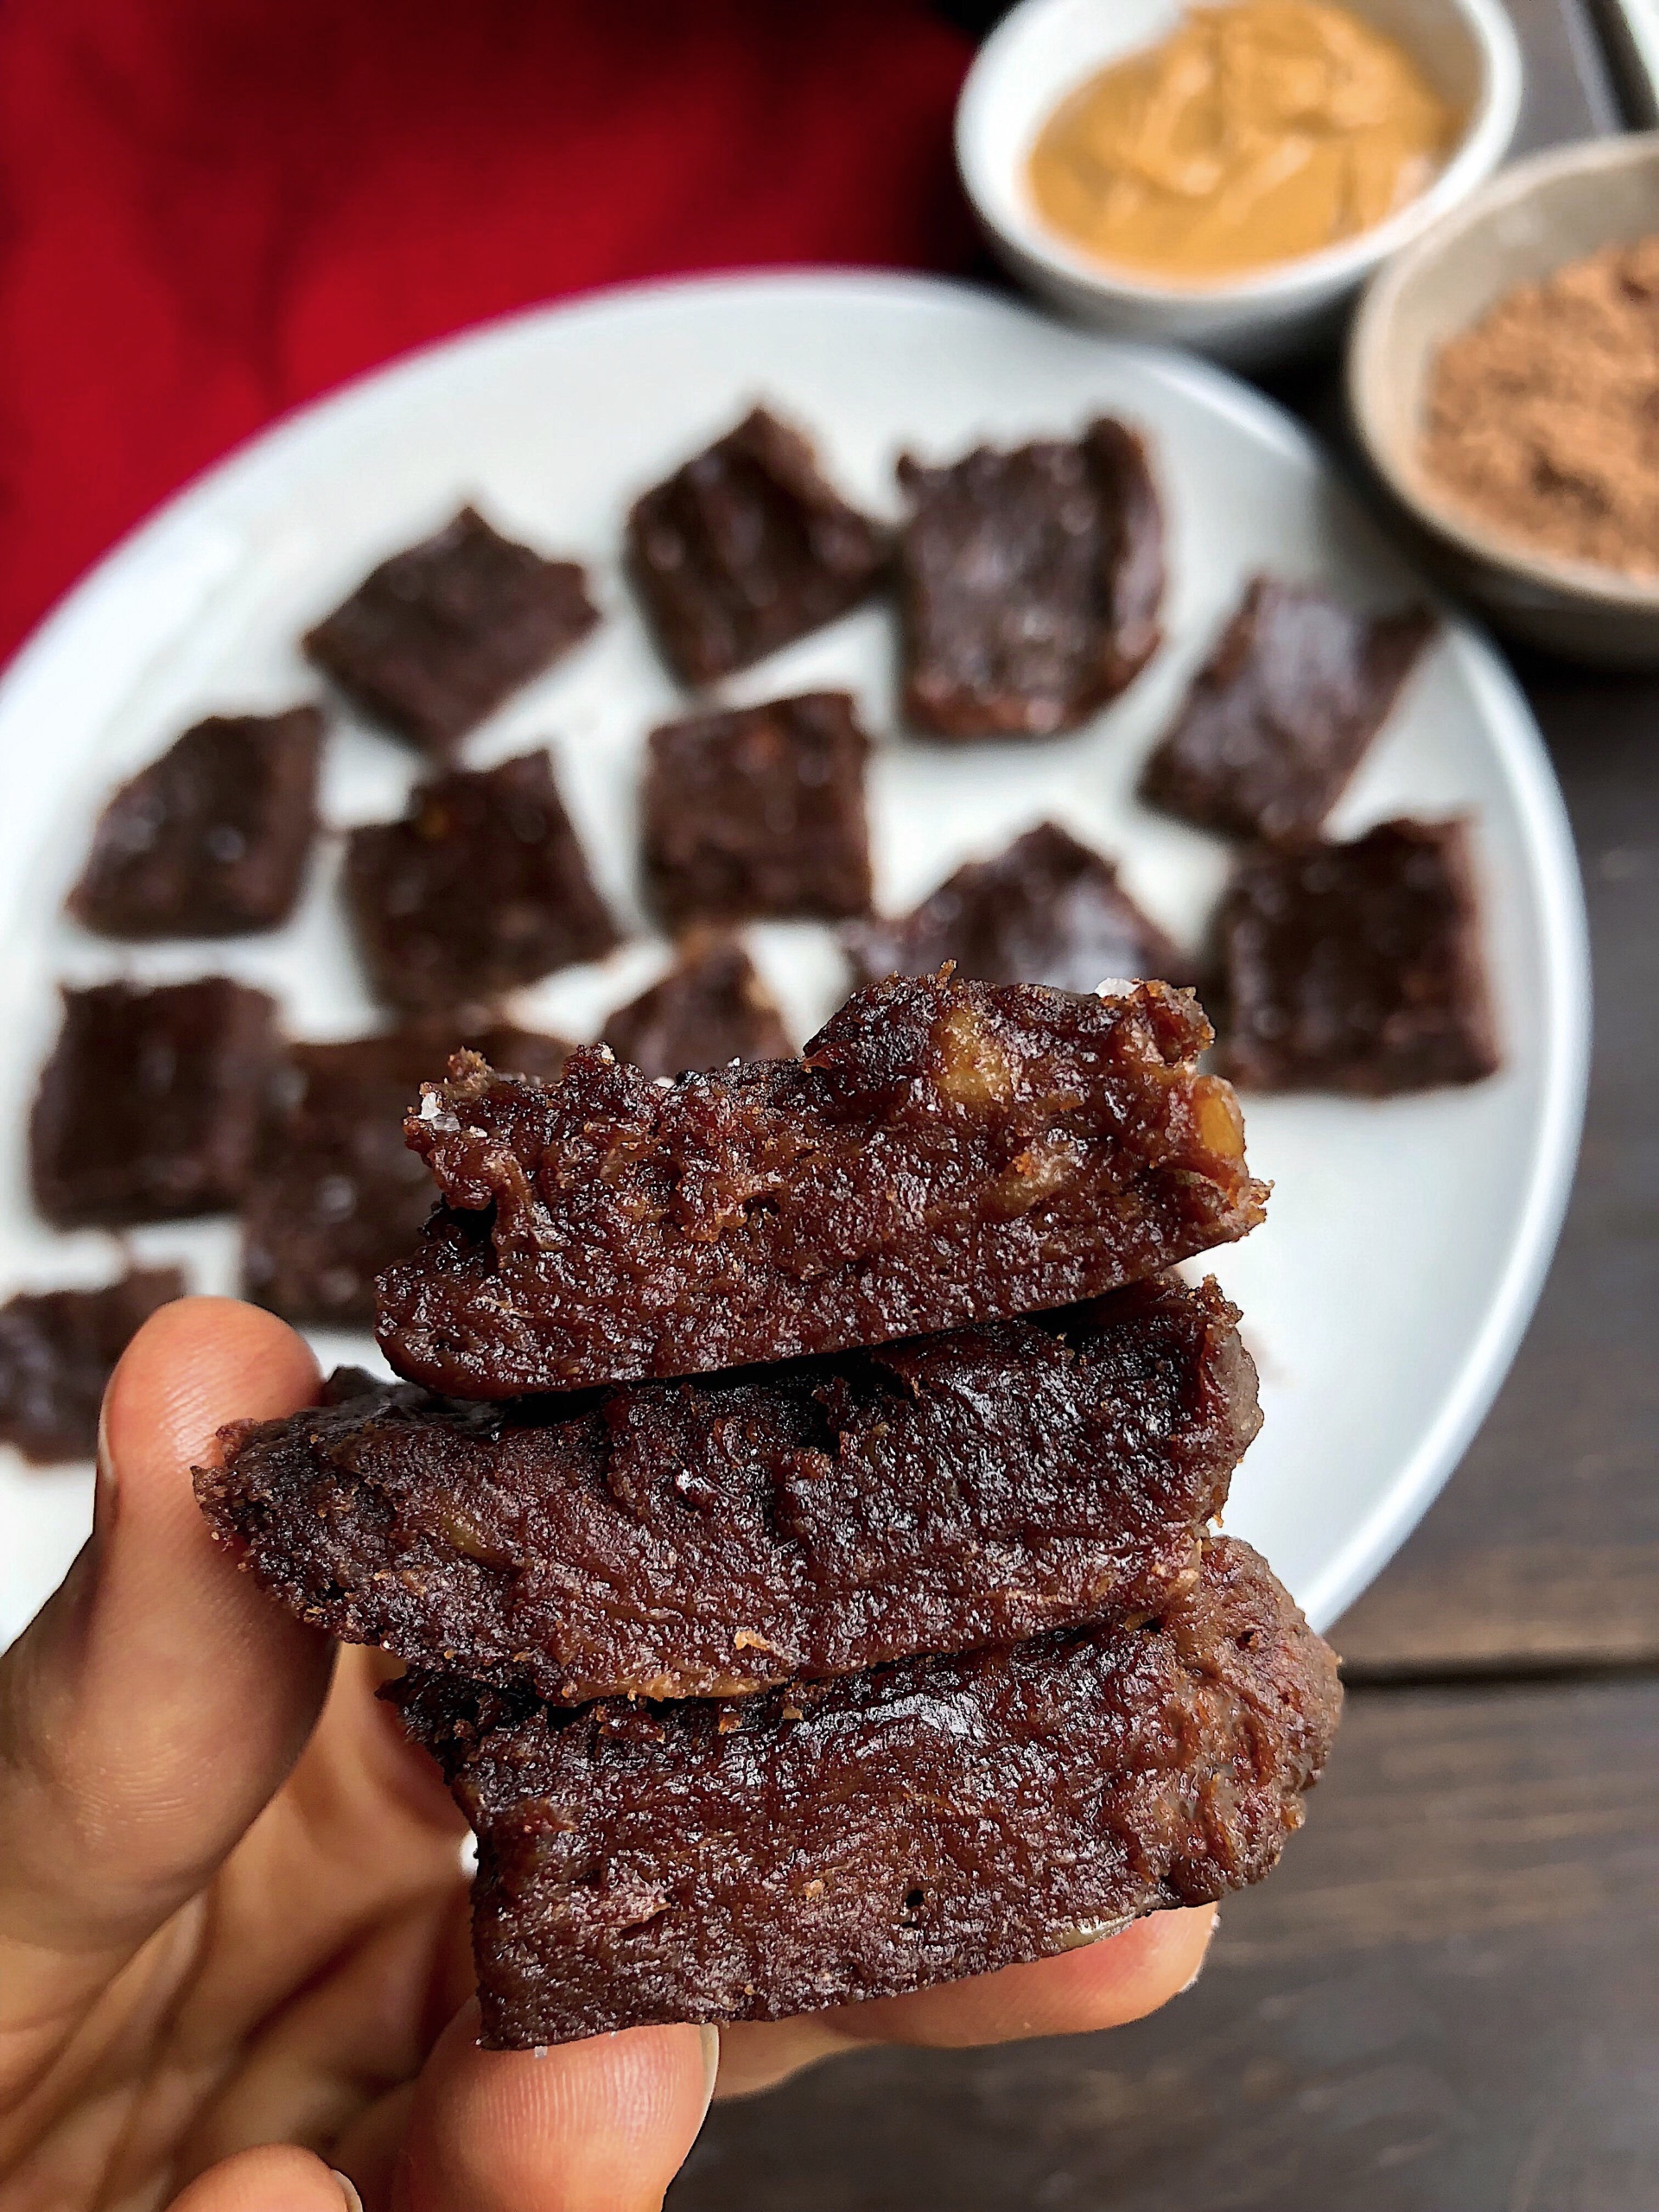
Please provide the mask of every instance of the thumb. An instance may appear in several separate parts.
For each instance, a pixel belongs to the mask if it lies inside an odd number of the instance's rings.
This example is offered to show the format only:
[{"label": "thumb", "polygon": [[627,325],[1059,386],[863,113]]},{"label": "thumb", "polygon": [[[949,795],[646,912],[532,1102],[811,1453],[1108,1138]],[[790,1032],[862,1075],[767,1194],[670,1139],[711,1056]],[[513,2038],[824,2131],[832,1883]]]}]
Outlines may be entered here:
[{"label": "thumb", "polygon": [[478,2011],[474,2001],[452,2021],[420,2076],[393,2202],[400,2212],[656,2212],[699,2132],[712,2094],[718,2057],[716,2031],[690,2026],[648,2026],[533,2052],[491,2052],[477,2049]]},{"label": "thumb", "polygon": [[0,2038],[60,2033],[118,1968],[207,1878],[282,1782],[311,1729],[327,1683],[331,1647],[272,1606],[213,1543],[194,1503],[190,1468],[213,1457],[215,1430],[237,1417],[275,1417],[310,1402],[317,1370],[303,1343],[275,1318],[227,1300],[188,1299],[162,1309],[141,1330],[119,1363],[105,1396],[93,1535],[61,1586],[0,1665]]}]

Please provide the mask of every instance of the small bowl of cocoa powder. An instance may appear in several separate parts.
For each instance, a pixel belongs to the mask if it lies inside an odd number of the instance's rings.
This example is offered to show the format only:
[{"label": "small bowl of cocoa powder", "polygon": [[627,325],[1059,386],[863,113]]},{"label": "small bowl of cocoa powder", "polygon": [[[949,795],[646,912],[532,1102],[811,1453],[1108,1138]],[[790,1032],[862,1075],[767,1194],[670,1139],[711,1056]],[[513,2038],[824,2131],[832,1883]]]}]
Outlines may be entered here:
[{"label": "small bowl of cocoa powder", "polygon": [[1421,555],[1450,588],[1479,603],[1497,627],[1516,640],[1601,666],[1659,667],[1659,132],[1556,149],[1510,168],[1381,270],[1365,295],[1351,337],[1347,389],[1356,432],[1375,470],[1414,524]]}]

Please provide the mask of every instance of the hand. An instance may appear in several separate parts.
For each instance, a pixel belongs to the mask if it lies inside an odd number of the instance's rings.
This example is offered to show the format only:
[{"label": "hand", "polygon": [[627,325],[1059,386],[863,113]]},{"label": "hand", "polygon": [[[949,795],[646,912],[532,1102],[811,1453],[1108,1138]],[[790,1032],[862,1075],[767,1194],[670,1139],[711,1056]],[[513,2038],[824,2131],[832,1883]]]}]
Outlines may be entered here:
[{"label": "hand", "polygon": [[359,2195],[371,2212],[623,2212],[655,2208],[700,2128],[711,2093],[759,2088],[815,2060],[874,2040],[945,2047],[1109,2026],[1149,2012],[1192,1978],[1208,1941],[1211,1912],[1163,1913],[1092,1948],[951,1986],[775,2024],[645,2028],[531,2054],[477,2050],[458,1818],[437,1776],[374,1695],[380,1655],[334,1648],[275,1606],[212,1542],[194,1506],[189,1472],[231,1419],[280,1416],[312,1401],[319,1378],[304,1344],[273,1317],[226,1300],[186,1300],[155,1315],[126,1353],[106,1395],[93,1534],[60,1588],[0,1666],[0,2199],[10,2211],[340,2212]]}]

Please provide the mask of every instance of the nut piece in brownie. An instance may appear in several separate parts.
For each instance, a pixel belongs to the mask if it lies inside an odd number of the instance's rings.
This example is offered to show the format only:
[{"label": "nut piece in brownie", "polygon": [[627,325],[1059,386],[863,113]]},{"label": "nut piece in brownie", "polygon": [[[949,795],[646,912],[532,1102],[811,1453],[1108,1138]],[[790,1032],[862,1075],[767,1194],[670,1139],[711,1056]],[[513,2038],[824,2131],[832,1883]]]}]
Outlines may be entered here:
[{"label": "nut piece in brownie", "polygon": [[210,717],[183,733],[168,752],[113,793],[99,819],[86,867],[67,904],[73,917],[90,930],[119,939],[231,936],[274,928],[287,919],[295,906],[315,827],[317,775],[323,723],[318,709],[304,705],[276,716]]},{"label": "nut piece in brownie", "polygon": [[645,876],[652,903],[670,925],[758,916],[845,918],[868,912],[872,892],[864,778],[870,741],[856,720],[849,694],[824,691],[677,721],[651,733],[643,797]]},{"label": "nut piece in brownie", "polygon": [[1122,889],[1114,864],[1050,822],[1029,830],[991,860],[967,863],[940,885],[908,917],[850,926],[845,938],[860,982],[874,982],[889,974],[930,975],[948,958],[963,976],[988,982],[1026,982],[1080,992],[1095,990],[1106,979],[1154,976],[1178,981],[1185,967],[1170,940]]},{"label": "nut piece in brownie", "polygon": [[1255,1370],[1221,1294],[1161,1277],[1080,1306],[809,1362],[485,1409],[397,1386],[225,1435],[224,1467],[197,1476],[208,1520],[298,1616],[349,1641],[381,1644],[410,1663],[533,1689],[556,1704],[633,1693],[653,1699],[740,1695],[798,1676],[820,1678],[918,1654],[969,1650],[1166,1601],[1193,1580],[1204,1529],[1224,1503],[1231,1471],[1259,1427]]},{"label": "nut piece in brownie", "polygon": [[588,633],[598,620],[581,565],[545,559],[528,547],[503,537],[469,505],[440,532],[387,560],[302,641],[307,652],[366,714],[443,761],[452,756],[461,740],[515,691],[559,658]]},{"label": "nut piece in brownie", "polygon": [[55,1227],[112,1226],[203,1214],[235,1207],[246,1185],[268,1080],[280,1047],[273,1000],[221,976],[150,989],[118,982],[62,993],[64,1013],[59,1037],[41,1077],[30,1122],[31,1176],[35,1205]]},{"label": "nut piece in brownie", "polygon": [[478,1051],[502,1070],[546,1079],[556,1078],[570,1048],[560,1039],[499,1026],[480,1030],[432,1017],[387,1033],[335,1042],[295,1044],[274,1078],[266,1122],[242,1211],[242,1268],[245,1294],[295,1323],[365,1329],[373,1324],[373,1277],[416,1241],[434,1198],[430,1179],[404,1141],[404,1119],[421,1090],[459,1046]]},{"label": "nut piece in brownie", "polygon": [[1467,822],[1387,822],[1350,843],[1312,842],[1243,855],[1219,908],[1217,929],[1227,1008],[1224,1061],[1237,1083],[1260,1090],[1332,1090],[1370,1096],[1481,1080],[1501,1065],[1484,963]]},{"label": "nut piece in brownie", "polygon": [[45,1465],[91,1458],[95,1451],[103,1395],[110,1376],[130,1338],[155,1309],[185,1294],[185,1277],[176,1267],[134,1271],[106,1287],[17,1294],[0,1306],[0,1440],[13,1445],[31,1462]]},{"label": "nut piece in brownie", "polygon": [[905,652],[904,707],[914,727],[948,738],[1051,734],[1073,728],[1123,690],[1158,648],[1164,576],[1161,510],[1141,439],[1118,421],[1102,417],[1077,442],[1043,441],[1009,451],[982,446],[948,467],[927,467],[906,454],[898,468],[912,507],[899,538],[899,597]]},{"label": "nut piece in brownie", "polygon": [[388,1005],[416,1014],[489,1003],[503,993],[565,965],[601,957],[617,944],[617,931],[591,880],[586,859],[564,808],[546,750],[511,757],[486,772],[450,772],[417,785],[404,820],[359,827],[348,836],[344,893],[360,955],[375,992]]},{"label": "nut piece in brownie", "polygon": [[1277,840],[1316,834],[1387,717],[1435,626],[1431,614],[1419,607],[1382,618],[1357,612],[1315,585],[1294,585],[1259,575],[1195,679],[1173,725],[1148,759],[1140,788],[1148,803],[1222,835]]},{"label": "nut piece in brownie", "polygon": [[524,2048],[650,2022],[775,2018],[949,1981],[1074,1948],[1154,1910],[1211,1902],[1270,1872],[1325,1764],[1341,1705],[1335,1660],[1257,1555],[1236,1541],[1209,1543],[1196,1589],[1142,1621],[1093,1625],[963,1657],[926,1658],[730,1702],[603,1701],[573,1712],[454,1677],[412,1675],[391,1691],[412,1733],[435,1751],[480,1841],[473,1936],[486,2045]]},{"label": "nut piece in brownie", "polygon": [[696,933],[681,945],[675,966],[656,984],[609,1016],[601,1039],[620,1059],[653,1078],[720,1067],[734,1059],[745,1062],[789,1058],[794,1052],[779,1013],[742,945],[734,939]]},{"label": "nut piece in brownie", "polygon": [[812,446],[802,434],[758,408],[734,429],[638,499],[628,518],[627,551],[630,570],[664,656],[682,679],[696,687],[728,675],[843,613],[868,595],[887,566],[888,542],[881,527],[846,504],[822,474]]},{"label": "nut piece in brownie", "polygon": [[1212,1033],[1193,997],[1154,982],[1106,1001],[1025,986],[988,987],[941,977],[893,980],[855,995],[807,1046],[804,1057],[653,1084],[600,1047],[577,1048],[556,1086],[525,1085],[459,1059],[406,1126],[444,1197],[415,1252],[379,1278],[378,1335],[394,1369],[452,1395],[487,1398],[822,1353],[1043,1309],[1097,1295],[1243,1235],[1262,1218],[1265,1189],[1248,1174],[1239,1110],[1228,1085],[1194,1066]]}]

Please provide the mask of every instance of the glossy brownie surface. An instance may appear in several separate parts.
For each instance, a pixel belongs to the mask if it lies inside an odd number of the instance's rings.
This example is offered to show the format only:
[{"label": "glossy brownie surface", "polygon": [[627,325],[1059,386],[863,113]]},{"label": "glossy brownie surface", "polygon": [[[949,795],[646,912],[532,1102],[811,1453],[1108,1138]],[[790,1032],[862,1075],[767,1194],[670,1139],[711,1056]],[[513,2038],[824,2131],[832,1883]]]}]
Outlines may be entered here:
[{"label": "glossy brownie surface", "polygon": [[17,1294],[0,1306],[0,1440],[13,1445],[32,1463],[51,1464],[91,1458],[95,1449],[104,1390],[117,1362],[139,1326],[159,1306],[185,1294],[186,1282],[181,1269],[135,1270],[105,1287]]},{"label": "glossy brownie surface", "polygon": [[1244,856],[1218,910],[1217,935],[1227,1012],[1223,1059],[1236,1082],[1260,1090],[1326,1090],[1373,1096],[1481,1079],[1501,1064],[1484,965],[1466,821],[1385,823],[1351,843],[1313,842]]},{"label": "glossy brownie surface", "polygon": [[293,1611],[340,1638],[381,1644],[410,1663],[533,1688],[556,1704],[629,1693],[657,1699],[739,1695],[796,1676],[820,1678],[916,1654],[958,1652],[1168,1600],[1192,1581],[1204,1528],[1224,1505],[1231,1471],[1259,1427],[1255,1371],[1221,1294],[1163,1277],[1080,1307],[810,1362],[494,1409],[456,1405],[404,1385],[226,1435],[224,1469],[198,1478],[208,1518]]},{"label": "glossy brownie surface", "polygon": [[350,833],[346,860],[345,893],[359,950],[376,994],[385,1004],[413,1014],[486,1006],[504,993],[569,963],[601,957],[617,943],[615,927],[595,889],[544,749],[512,757],[484,772],[452,772],[416,785],[408,815],[400,822],[365,825]]},{"label": "glossy brownie surface", "polygon": [[452,755],[461,739],[516,690],[576,644],[598,621],[583,569],[575,563],[551,561],[500,535],[474,509],[466,506],[443,531],[388,559],[303,640],[306,652],[370,715],[443,761]]},{"label": "glossy brownie surface", "polygon": [[1043,441],[1008,451],[982,446],[947,467],[929,467],[905,455],[899,474],[912,505],[899,539],[899,589],[905,645],[904,706],[914,727],[950,738],[1050,734],[1073,728],[1124,689],[1158,648],[1164,580],[1162,511],[1141,439],[1118,421],[1102,417],[1077,442]]},{"label": "glossy brownie surface", "polygon": [[778,1009],[742,945],[734,939],[702,935],[683,945],[675,964],[659,982],[608,1016],[601,1039],[624,1062],[650,1077],[672,1077],[687,1070],[710,1071],[735,1059],[746,1062],[791,1057],[794,1051]]},{"label": "glossy brownie surface", "polygon": [[963,976],[994,983],[1024,982],[1087,993],[1109,979],[1181,980],[1185,964],[1169,939],[1120,887],[1114,864],[1051,822],[1030,830],[993,859],[964,864],[904,918],[850,925],[845,937],[861,982],[874,982],[890,974],[927,975],[950,959]]},{"label": "glossy brownie surface", "polygon": [[557,1086],[515,1084],[474,1063],[425,1100],[407,1127],[445,1198],[413,1255],[380,1276],[378,1336],[397,1372],[458,1396],[483,1397],[715,1369],[868,1344],[1090,1298],[1244,1234],[1262,1218],[1265,1192],[1245,1167],[1242,1123],[1229,1086],[1194,1068],[1211,1032],[1192,996],[1155,982],[1103,1001],[1027,986],[989,987],[943,977],[893,980],[856,994],[808,1046],[804,1058],[650,1084],[601,1048],[577,1049]]},{"label": "glossy brownie surface", "polygon": [[824,478],[810,441],[798,431],[758,408],[732,431],[639,498],[628,517],[627,547],[631,571],[664,657],[683,681],[696,687],[730,674],[846,612],[870,592],[887,565],[887,534],[878,524],[848,505]]},{"label": "glossy brownie surface", "polygon": [[247,1295],[292,1321],[323,1326],[367,1328],[373,1325],[373,1277],[416,1241],[435,1195],[423,1165],[404,1143],[403,1124],[424,1082],[442,1077],[453,1050],[471,1047],[503,1070],[550,1079],[557,1077],[569,1048],[560,1038],[501,1027],[469,1029],[436,1015],[380,1035],[290,1046],[274,1077],[266,1120],[242,1210],[244,1287]]},{"label": "glossy brownie surface", "polygon": [[1224,836],[1277,840],[1313,836],[1348,783],[1434,631],[1433,619],[1422,608],[1382,617],[1364,614],[1320,588],[1258,575],[1198,676],[1173,725],[1149,758],[1141,791],[1151,804]]},{"label": "glossy brownie surface", "polygon": [[71,914],[88,929],[119,939],[230,936],[274,928],[287,919],[296,900],[315,828],[317,772],[323,724],[315,708],[300,707],[276,716],[212,717],[187,730],[163,755],[115,791],[100,816],[85,868],[67,902]]},{"label": "glossy brownie surface", "polygon": [[645,884],[652,904],[671,925],[758,916],[842,918],[868,912],[872,890],[864,779],[869,747],[849,694],[823,691],[688,718],[658,728],[651,735],[642,804]]},{"label": "glossy brownie surface", "polygon": [[41,1077],[30,1122],[31,1176],[35,1204],[54,1227],[114,1226],[196,1215],[234,1207],[245,1188],[268,1082],[280,1047],[273,1000],[222,976],[147,989],[120,982],[63,992],[63,1020],[55,1046]]},{"label": "glossy brownie surface", "polygon": [[410,1731],[435,1751],[480,1840],[473,1923],[486,2044],[525,2048],[649,2022],[775,2018],[961,1978],[1067,1949],[1150,1910],[1213,1901],[1270,1872],[1325,1762],[1340,1703],[1334,1659],[1254,1552],[1221,1539],[1207,1546],[1198,1588],[1147,1620],[1064,1632],[964,1658],[924,1659],[734,1702],[598,1703],[571,1713],[454,1678],[414,1677],[397,1689]]}]

